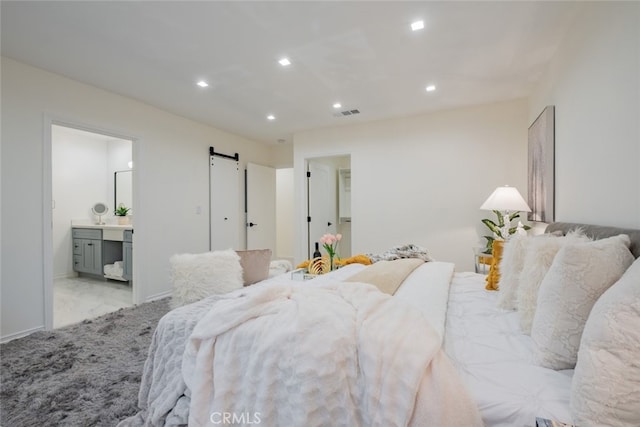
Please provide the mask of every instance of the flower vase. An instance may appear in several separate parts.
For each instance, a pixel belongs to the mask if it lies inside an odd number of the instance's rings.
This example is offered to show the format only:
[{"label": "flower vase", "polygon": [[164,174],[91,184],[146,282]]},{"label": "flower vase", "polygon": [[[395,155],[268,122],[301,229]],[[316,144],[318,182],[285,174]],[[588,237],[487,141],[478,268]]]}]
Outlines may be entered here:
[{"label": "flower vase", "polygon": [[339,257],[336,255],[332,256],[330,256],[330,271],[334,271],[338,269],[339,267],[338,263]]}]

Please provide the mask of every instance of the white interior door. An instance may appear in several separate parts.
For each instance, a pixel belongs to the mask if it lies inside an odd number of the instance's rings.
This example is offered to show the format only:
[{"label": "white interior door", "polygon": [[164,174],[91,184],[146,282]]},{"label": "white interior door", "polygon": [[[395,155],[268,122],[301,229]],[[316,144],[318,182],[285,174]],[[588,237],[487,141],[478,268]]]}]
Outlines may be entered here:
[{"label": "white interior door", "polygon": [[210,156],[210,250],[240,249],[240,201],[241,193],[240,189],[239,166],[238,161],[217,156]]},{"label": "white interior door", "polygon": [[336,234],[337,202],[335,169],[329,165],[310,160],[308,163],[308,220],[308,244],[309,250],[308,257],[310,258],[314,251],[315,244],[323,234],[329,233]]},{"label": "white interior door", "polygon": [[276,170],[270,167],[249,163],[247,165],[246,189],[247,205],[246,223],[247,249],[271,249],[274,256],[276,251]]}]

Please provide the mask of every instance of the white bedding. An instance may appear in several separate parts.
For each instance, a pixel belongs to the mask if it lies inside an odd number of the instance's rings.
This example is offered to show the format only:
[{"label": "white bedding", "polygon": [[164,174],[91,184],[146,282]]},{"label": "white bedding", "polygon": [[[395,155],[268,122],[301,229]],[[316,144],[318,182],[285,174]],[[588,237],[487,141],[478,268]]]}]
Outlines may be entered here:
[{"label": "white bedding", "polygon": [[209,426],[210,414],[223,412],[242,413],[248,411],[259,414],[268,425],[369,427],[450,425],[481,426],[480,418],[474,401],[466,394],[455,369],[441,350],[441,341],[419,310],[414,310],[366,283],[342,283],[338,281],[321,286],[297,286],[290,283],[255,288],[253,292],[231,294],[213,302],[211,309],[195,327],[184,354],[182,370],[191,397],[189,426]]},{"label": "white bedding", "polygon": [[573,370],[556,371],[535,366],[532,360],[533,344],[530,336],[521,333],[517,313],[496,308],[497,292],[484,290],[485,276],[473,273],[456,273],[452,281],[449,298],[444,349],[457,368],[478,406],[487,427],[535,426],[535,417],[541,417],[568,423],[572,422],[569,406],[570,393]]},{"label": "white bedding", "polygon": [[[190,392],[183,379],[182,356],[187,340],[197,323],[205,316],[216,297],[211,297],[196,303],[174,310],[161,319],[153,338],[143,376],[139,398],[140,413],[122,422],[120,426],[161,425],[173,425],[184,424],[189,416]],[[420,420],[431,420],[432,425],[447,425],[442,419],[434,424],[432,416],[445,416],[448,421],[460,420],[467,416],[473,418],[477,415],[475,403],[468,404],[464,387],[442,351],[438,351],[439,356],[435,357],[427,373],[435,379],[421,382],[419,393],[426,397],[416,404],[412,419],[413,425],[423,425]],[[437,334],[425,333],[423,338],[432,335],[435,348],[440,348],[443,336],[449,283],[453,272],[453,264],[433,262],[421,266],[408,276],[394,298],[401,299],[417,308],[432,325]],[[272,278],[253,286],[264,289],[275,288],[285,284],[309,288],[325,286],[348,277],[365,267],[361,265],[352,264],[330,274],[322,276],[310,281],[300,282],[292,281],[289,274]],[[227,295],[254,291],[246,288]],[[461,408],[472,408],[475,415]],[[466,424],[476,424],[467,418]],[[450,411],[457,406],[458,410]]]}]

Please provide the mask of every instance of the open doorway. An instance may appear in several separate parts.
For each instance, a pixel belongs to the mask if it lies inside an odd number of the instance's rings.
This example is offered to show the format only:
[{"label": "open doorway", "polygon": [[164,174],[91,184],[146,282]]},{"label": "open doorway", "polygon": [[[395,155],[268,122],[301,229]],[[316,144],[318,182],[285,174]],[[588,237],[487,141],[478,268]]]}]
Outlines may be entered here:
[{"label": "open doorway", "polygon": [[[51,287],[53,327],[57,328],[92,318],[133,305],[132,249],[133,241],[133,140],[59,124],[51,124],[51,206],[52,276]],[[98,204],[106,206],[105,211],[101,212],[91,209]],[[118,208],[127,215],[116,216],[115,212]]]},{"label": "open doorway", "polygon": [[306,160],[307,174],[307,256],[310,260],[315,249],[315,245],[323,234],[342,234],[342,239],[339,245],[338,255],[342,258],[347,258],[351,256],[351,159],[349,155],[312,158]]}]

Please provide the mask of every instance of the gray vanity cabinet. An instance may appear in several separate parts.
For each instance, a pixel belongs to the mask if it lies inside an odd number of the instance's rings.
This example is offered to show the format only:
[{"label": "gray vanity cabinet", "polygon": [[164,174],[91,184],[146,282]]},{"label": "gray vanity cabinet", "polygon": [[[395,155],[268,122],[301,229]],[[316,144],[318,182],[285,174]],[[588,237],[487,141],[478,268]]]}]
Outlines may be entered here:
[{"label": "gray vanity cabinet", "polygon": [[122,245],[123,257],[123,278],[127,280],[132,280],[132,263],[133,241],[133,230],[124,230],[124,236]]},{"label": "gray vanity cabinet", "polygon": [[72,228],[73,248],[73,269],[78,272],[91,274],[102,275],[102,271],[103,267],[102,262],[102,230],[96,229],[90,229]]}]

